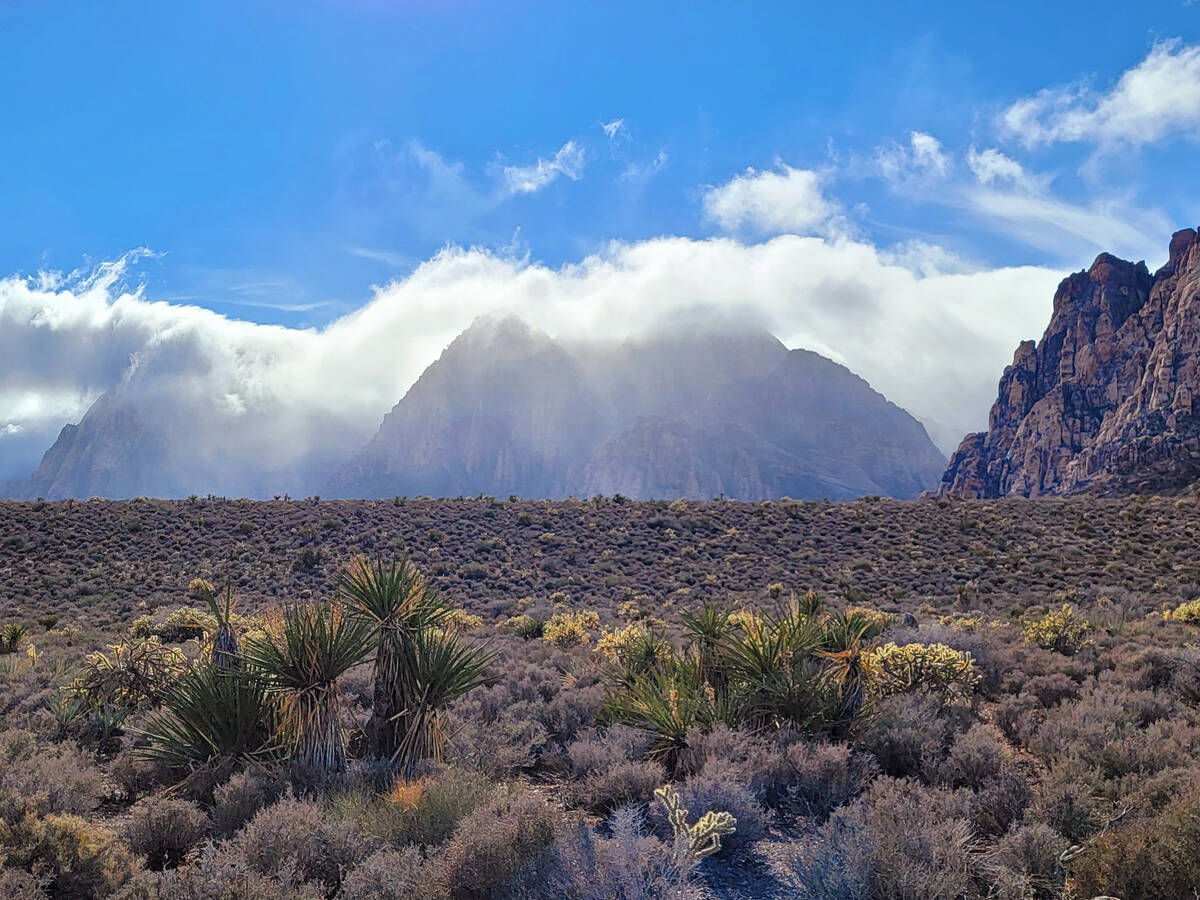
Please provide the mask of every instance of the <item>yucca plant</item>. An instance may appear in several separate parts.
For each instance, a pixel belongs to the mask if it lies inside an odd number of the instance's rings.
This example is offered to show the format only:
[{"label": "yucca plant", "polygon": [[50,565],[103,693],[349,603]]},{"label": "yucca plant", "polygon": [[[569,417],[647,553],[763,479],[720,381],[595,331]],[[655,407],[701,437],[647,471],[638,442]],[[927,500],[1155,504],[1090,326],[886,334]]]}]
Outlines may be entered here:
[{"label": "yucca plant", "polygon": [[610,695],[603,710],[603,719],[648,731],[652,736],[650,756],[664,763],[673,772],[679,767],[682,755],[688,748],[687,730],[695,726],[705,729],[720,721],[735,725],[741,716],[732,698],[718,694],[702,677],[695,656],[672,657],[664,664],[617,686]]},{"label": "yucca plant", "polygon": [[809,729],[822,727],[831,702],[830,687],[823,675],[824,662],[818,655],[827,645],[828,637],[822,620],[792,603],[775,616],[764,616],[760,628],[739,631],[724,643],[723,652],[729,668],[731,690],[740,696],[748,723],[754,727],[776,727],[787,724]]},{"label": "yucca plant", "polygon": [[416,689],[415,702],[405,710],[402,717],[407,723],[407,729],[391,759],[410,771],[416,761],[431,758],[439,762],[443,759],[447,741],[444,723],[444,710],[456,699],[473,689],[488,683],[487,667],[494,655],[480,648],[467,645],[456,632],[437,629],[427,629],[417,633],[414,644],[415,662],[413,673]]},{"label": "yucca plant", "polygon": [[292,763],[299,769],[321,774],[342,772],[346,763],[346,743],[340,717],[341,697],[337,679],[367,655],[375,638],[375,629],[361,618],[349,615],[340,605],[298,605],[267,615],[265,633],[247,638],[243,661],[265,691],[281,697],[280,732],[290,746]]},{"label": "yucca plant", "polygon": [[431,589],[419,569],[408,558],[387,562],[357,556],[336,581],[338,597],[353,615],[373,628],[377,638],[374,672],[373,707],[366,731],[376,756],[385,759],[395,758],[409,738],[421,700],[421,687],[419,679],[418,640],[422,634],[444,622],[450,610]]},{"label": "yucca plant", "polygon": [[23,625],[15,622],[6,624],[0,630],[0,654],[14,654],[27,634],[27,628]]},{"label": "yucca plant", "polygon": [[189,770],[189,782],[206,781],[206,786],[218,783],[240,766],[269,759],[278,751],[275,742],[278,729],[278,704],[275,697],[266,691],[262,682],[243,673],[223,673],[214,666],[196,664],[175,680],[165,693],[162,709],[151,716],[142,730],[151,743],[138,751],[141,756],[177,769]]},{"label": "yucca plant", "polygon": [[239,640],[232,621],[234,601],[232,585],[227,583],[222,602],[218,602],[211,589],[205,591],[204,598],[216,621],[216,625],[212,636],[211,655],[212,662],[217,671],[227,673],[236,671],[241,668],[241,656]]},{"label": "yucca plant", "polygon": [[713,604],[705,604],[698,613],[684,613],[681,618],[684,631],[695,642],[703,675],[716,690],[724,689],[727,679],[724,662],[723,648],[734,632],[730,610]]}]

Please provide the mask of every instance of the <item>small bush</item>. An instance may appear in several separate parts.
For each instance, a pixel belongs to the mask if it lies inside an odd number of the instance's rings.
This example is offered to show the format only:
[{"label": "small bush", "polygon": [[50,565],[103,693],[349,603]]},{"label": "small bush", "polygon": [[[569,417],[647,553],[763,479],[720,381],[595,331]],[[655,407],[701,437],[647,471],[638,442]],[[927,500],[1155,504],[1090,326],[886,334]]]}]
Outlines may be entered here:
[{"label": "small bush", "polygon": [[212,820],[216,833],[222,836],[231,835],[247,823],[261,810],[275,802],[283,794],[283,788],[278,782],[251,771],[243,771],[232,776],[228,781],[214,789],[213,796]]},{"label": "small bush", "polygon": [[861,746],[874,755],[883,773],[896,777],[916,776],[933,770],[944,755],[954,731],[953,723],[944,715],[942,705],[938,700],[923,694],[903,694],[882,699],[875,707],[874,714],[860,727],[859,736]]},{"label": "small bush", "polygon": [[594,813],[610,812],[625,803],[650,801],[654,791],[663,781],[666,773],[661,765],[647,760],[623,760],[597,770],[591,770],[585,775],[580,774],[564,788],[568,804],[583,808]]},{"label": "small bush", "polygon": [[821,743],[811,744],[801,742],[787,748],[787,759],[793,770],[792,783],[788,790],[789,805],[798,806],[802,813],[821,821],[839,807],[853,800],[863,792],[878,773],[879,768],[874,758],[868,754],[854,752],[846,744]]},{"label": "small bush", "polygon": [[341,873],[356,864],[373,848],[358,831],[331,816],[316,803],[292,798],[286,798],[258,812],[230,844],[242,854],[253,869],[270,878],[291,872],[304,881],[319,881],[332,890],[340,883]]},{"label": "small bush", "polygon": [[149,869],[158,870],[178,866],[190,851],[201,843],[207,835],[211,824],[207,816],[192,803],[182,800],[150,797],[141,801],[131,809],[125,827],[125,836],[133,853],[144,858]]},{"label": "small bush", "polygon": [[426,857],[416,847],[406,847],[400,850],[384,849],[377,851],[348,873],[344,879],[336,900],[412,900],[416,898],[431,900],[445,896],[440,880],[441,864],[439,859]]},{"label": "small bush", "polygon": [[1066,604],[1059,609],[1050,611],[1039,617],[1025,621],[1023,625],[1026,641],[1042,648],[1068,655],[1073,655],[1083,647],[1090,627],[1089,623],[1078,616],[1072,607]]},{"label": "small bush", "polygon": [[1172,804],[1159,815],[1117,826],[1096,838],[1070,864],[1070,883],[1077,897],[1091,897],[1103,894],[1124,898],[1147,898],[1188,897],[1200,883],[1200,793],[1193,792]]},{"label": "small bush", "polygon": [[1180,604],[1174,610],[1170,610],[1164,613],[1164,618],[1189,624],[1196,624],[1200,623],[1200,598]]},{"label": "small bush", "polygon": [[104,775],[88,755],[74,746],[66,744],[42,746],[27,732],[14,729],[0,734],[0,821],[15,821],[28,813],[39,817],[53,813],[81,815],[92,811],[98,806],[104,790]]},{"label": "small bush", "polygon": [[99,824],[89,822],[77,816],[52,814],[39,819],[29,816],[16,825],[5,830],[5,864],[47,876],[51,896],[81,900],[106,897],[130,880],[140,867],[136,859],[114,832]]},{"label": "small bush", "polygon": [[434,846],[442,843],[450,837],[463,819],[492,798],[495,788],[482,774],[456,769],[445,769],[423,778],[410,781],[397,781],[386,794],[349,793],[336,799],[332,805],[337,814],[368,834],[393,846],[414,845]]},{"label": "small bush", "polygon": [[461,822],[447,846],[443,872],[445,882],[453,898],[487,898],[529,861],[545,852],[554,842],[561,818],[538,794],[526,791],[496,800],[476,810]]},{"label": "small bush", "polygon": [[526,614],[522,614],[505,620],[498,626],[501,630],[510,632],[526,640],[538,639],[543,637],[546,624],[545,620]]},{"label": "small bush", "polygon": [[590,631],[599,628],[599,618],[596,612],[589,610],[585,610],[573,613],[557,613],[546,622],[543,631],[543,639],[558,648],[564,649],[588,643],[591,639]]},{"label": "small bush", "polygon": [[928,644],[912,643],[901,646],[894,643],[889,643],[864,655],[870,690],[877,696],[886,696],[919,690],[939,696],[947,702],[969,698],[979,681],[971,656],[943,644]]},{"label": "small bush", "polygon": [[45,889],[49,882],[48,876],[40,875],[36,876],[21,869],[5,867],[0,867],[0,896],[8,900],[47,900],[48,896]]}]

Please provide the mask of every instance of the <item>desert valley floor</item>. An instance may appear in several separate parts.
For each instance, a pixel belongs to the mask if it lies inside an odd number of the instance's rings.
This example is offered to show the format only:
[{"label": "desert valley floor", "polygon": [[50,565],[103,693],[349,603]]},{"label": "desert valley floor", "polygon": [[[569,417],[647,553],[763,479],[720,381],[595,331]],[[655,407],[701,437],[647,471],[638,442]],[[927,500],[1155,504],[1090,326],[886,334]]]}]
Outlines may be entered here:
[{"label": "desert valley floor", "polygon": [[[862,898],[1186,898],[1200,874],[1200,700],[1200,494],[1170,496],[981,501],[731,502],[501,499],[73,501],[0,503],[0,627],[20,626],[0,665],[0,896],[161,898],[574,897],[661,896]],[[181,667],[207,660],[209,633],[194,579],[232,590],[245,632],[260,628],[266,609],[327,602],[353,555],[412,558],[457,614],[462,639],[489,652],[488,679],[446,708],[446,758],[396,776],[367,761],[360,729],[372,704],[371,660],[349,667],[339,682],[351,763],[339,782],[314,789],[269,765],[231,769],[198,788],[193,769],[151,761],[144,752],[171,692],[130,659],[161,646]],[[799,620],[832,628],[851,619],[871,626],[839,653],[814,649],[804,684],[834,705],[797,711],[794,691],[768,715],[715,711],[712,686],[677,675],[694,662],[762,702],[769,688],[746,675],[745,648]],[[699,866],[670,864],[671,828],[652,792],[673,783],[692,821],[708,811],[732,812],[737,828]],[[705,663],[698,615],[721,609],[729,664]],[[857,672],[867,686],[846,715],[846,685]],[[674,658],[670,687],[643,674]],[[798,678],[787,647],[776,671]]]}]

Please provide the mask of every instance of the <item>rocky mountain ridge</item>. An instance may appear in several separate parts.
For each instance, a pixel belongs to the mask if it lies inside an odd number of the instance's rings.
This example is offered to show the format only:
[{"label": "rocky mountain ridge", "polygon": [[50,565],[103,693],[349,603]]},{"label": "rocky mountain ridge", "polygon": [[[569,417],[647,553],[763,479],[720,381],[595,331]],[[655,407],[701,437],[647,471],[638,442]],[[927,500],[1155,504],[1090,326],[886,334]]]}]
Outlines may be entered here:
[{"label": "rocky mountain ridge", "polygon": [[1190,227],[1172,235],[1167,263],[1151,275],[1144,262],[1133,263],[1102,253],[1088,270],[1064,278],[1056,292],[1051,320],[1040,342],[1022,341],[1000,381],[998,397],[990,413],[988,431],[967,436],[951,459],[942,481],[941,491],[963,497],[1044,496],[1091,490],[1106,492],[1153,491],[1180,487],[1200,479],[1200,422],[1195,405],[1200,386],[1200,239]]}]

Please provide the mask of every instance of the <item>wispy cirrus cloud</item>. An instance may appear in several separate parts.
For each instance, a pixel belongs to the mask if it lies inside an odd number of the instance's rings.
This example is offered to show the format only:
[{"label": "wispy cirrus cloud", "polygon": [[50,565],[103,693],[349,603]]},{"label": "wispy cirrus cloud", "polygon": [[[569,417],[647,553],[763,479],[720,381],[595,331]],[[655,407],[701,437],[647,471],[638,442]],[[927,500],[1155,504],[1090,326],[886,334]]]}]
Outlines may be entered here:
[{"label": "wispy cirrus cloud", "polygon": [[584,148],[573,140],[568,140],[550,159],[539,157],[534,164],[524,166],[506,165],[501,167],[504,182],[509,194],[521,194],[534,193],[546,187],[561,176],[577,182],[582,176],[586,154]]}]

